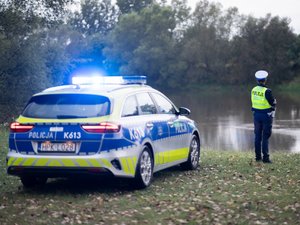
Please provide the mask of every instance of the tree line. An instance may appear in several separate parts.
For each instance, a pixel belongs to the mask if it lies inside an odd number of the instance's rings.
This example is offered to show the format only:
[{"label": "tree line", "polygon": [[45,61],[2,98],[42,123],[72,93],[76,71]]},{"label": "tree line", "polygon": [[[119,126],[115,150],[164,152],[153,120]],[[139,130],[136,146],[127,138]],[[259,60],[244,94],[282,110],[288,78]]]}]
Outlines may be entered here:
[{"label": "tree line", "polygon": [[170,3],[164,0],[117,0],[115,4],[110,0],[87,0],[79,2],[75,0],[23,0],[0,0],[0,83],[1,95],[0,104],[24,104],[30,95],[47,87],[69,83],[71,75],[83,68],[97,68],[106,74],[121,75],[127,75],[138,74],[147,75],[150,84],[156,87],[180,90],[197,87],[204,85],[237,85],[253,83],[253,77],[256,70],[263,68],[269,71],[272,77],[271,81],[274,85],[283,84],[299,79],[300,59],[300,36],[293,32],[288,18],[283,18],[269,14],[261,18],[240,14],[237,8],[224,9],[221,4],[204,0],[199,0],[194,9],[189,8],[186,0],[174,0]]}]

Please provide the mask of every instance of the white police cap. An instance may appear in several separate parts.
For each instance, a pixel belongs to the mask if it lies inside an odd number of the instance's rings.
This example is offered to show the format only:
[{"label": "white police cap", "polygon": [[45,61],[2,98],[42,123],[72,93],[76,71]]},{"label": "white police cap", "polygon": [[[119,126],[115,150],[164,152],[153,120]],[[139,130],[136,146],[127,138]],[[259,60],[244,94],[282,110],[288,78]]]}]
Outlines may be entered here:
[{"label": "white police cap", "polygon": [[266,79],[268,75],[268,72],[263,70],[260,70],[256,72],[255,75],[256,79],[261,80],[262,79]]}]

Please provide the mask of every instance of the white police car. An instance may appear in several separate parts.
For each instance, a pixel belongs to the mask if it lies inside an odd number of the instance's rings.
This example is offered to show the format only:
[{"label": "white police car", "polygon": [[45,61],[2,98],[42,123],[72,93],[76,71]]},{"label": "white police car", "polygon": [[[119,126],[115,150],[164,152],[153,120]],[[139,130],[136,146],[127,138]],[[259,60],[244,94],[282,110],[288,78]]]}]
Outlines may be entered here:
[{"label": "white police car", "polygon": [[8,174],[19,176],[24,186],[29,187],[38,184],[43,184],[51,177],[63,177],[81,174],[100,174],[109,173],[119,177],[134,178],[137,185],[141,188],[149,186],[154,172],[179,164],[188,169],[195,169],[199,166],[200,150],[200,141],[199,132],[194,121],[186,117],[191,112],[185,108],[177,108],[168,98],[158,91],[146,85],[146,76],[128,76],[126,77],[95,77],[89,78],[73,77],[73,84],[46,89],[32,97],[19,117],[10,127],[9,144],[9,151],[7,158]]}]

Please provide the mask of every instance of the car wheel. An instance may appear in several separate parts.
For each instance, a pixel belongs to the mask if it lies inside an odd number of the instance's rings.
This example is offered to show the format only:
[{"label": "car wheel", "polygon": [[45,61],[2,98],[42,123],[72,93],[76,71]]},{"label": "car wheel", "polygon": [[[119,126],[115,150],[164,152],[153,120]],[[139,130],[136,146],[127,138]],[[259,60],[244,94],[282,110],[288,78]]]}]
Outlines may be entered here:
[{"label": "car wheel", "polygon": [[138,188],[145,188],[149,186],[152,180],[153,174],[153,163],[154,165],[153,157],[150,150],[148,146],[144,146],[143,150],[139,158],[136,170],[135,181],[135,186]]},{"label": "car wheel", "polygon": [[199,138],[195,135],[193,135],[190,145],[189,154],[187,162],[181,164],[182,168],[185,169],[190,170],[194,170],[199,166],[200,154],[200,143]]},{"label": "car wheel", "polygon": [[47,181],[47,177],[43,177],[29,176],[23,176],[21,177],[20,178],[22,183],[24,187],[29,188],[39,185],[44,185]]}]

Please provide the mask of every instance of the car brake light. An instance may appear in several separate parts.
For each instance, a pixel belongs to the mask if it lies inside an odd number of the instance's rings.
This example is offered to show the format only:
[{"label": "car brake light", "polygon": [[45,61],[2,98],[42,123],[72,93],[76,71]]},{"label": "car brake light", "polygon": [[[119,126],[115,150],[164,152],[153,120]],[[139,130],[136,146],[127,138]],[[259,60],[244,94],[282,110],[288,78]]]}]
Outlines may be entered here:
[{"label": "car brake light", "polygon": [[27,125],[21,124],[17,122],[12,122],[14,123],[11,123],[10,127],[10,131],[13,132],[18,133],[23,132],[27,132],[33,129],[34,125]]},{"label": "car brake light", "polygon": [[120,125],[108,122],[101,122],[103,123],[92,125],[82,125],[82,128],[86,131],[92,133],[115,133],[119,132],[120,128]]}]

